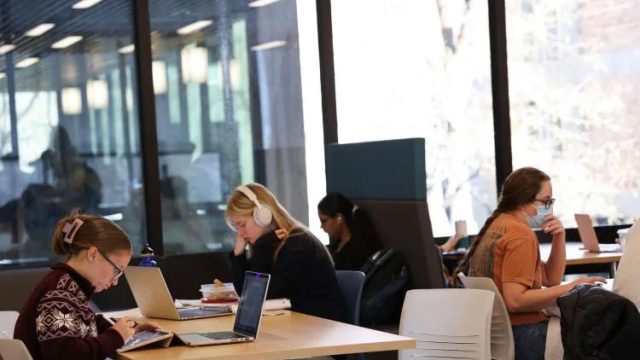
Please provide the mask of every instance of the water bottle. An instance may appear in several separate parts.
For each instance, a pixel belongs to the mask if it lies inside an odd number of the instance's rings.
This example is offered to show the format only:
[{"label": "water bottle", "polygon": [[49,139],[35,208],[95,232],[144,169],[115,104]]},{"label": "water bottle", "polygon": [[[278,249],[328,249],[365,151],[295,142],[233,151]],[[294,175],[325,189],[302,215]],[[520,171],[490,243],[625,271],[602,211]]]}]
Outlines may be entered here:
[{"label": "water bottle", "polygon": [[155,257],[154,250],[150,247],[149,243],[146,243],[145,247],[142,249],[141,253],[141,257],[142,257],[139,263],[139,266],[150,267],[157,267],[157,263]]}]

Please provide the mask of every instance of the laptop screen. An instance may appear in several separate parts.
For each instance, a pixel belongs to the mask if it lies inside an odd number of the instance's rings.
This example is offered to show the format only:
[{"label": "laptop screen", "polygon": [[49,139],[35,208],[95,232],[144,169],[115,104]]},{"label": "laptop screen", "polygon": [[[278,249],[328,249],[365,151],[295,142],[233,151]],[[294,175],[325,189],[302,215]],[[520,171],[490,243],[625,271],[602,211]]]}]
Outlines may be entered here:
[{"label": "laptop screen", "polygon": [[263,305],[266,298],[267,291],[270,278],[270,274],[265,274],[246,271],[245,276],[242,293],[238,306],[234,327],[234,331],[240,333],[249,335],[256,338],[261,319]]}]

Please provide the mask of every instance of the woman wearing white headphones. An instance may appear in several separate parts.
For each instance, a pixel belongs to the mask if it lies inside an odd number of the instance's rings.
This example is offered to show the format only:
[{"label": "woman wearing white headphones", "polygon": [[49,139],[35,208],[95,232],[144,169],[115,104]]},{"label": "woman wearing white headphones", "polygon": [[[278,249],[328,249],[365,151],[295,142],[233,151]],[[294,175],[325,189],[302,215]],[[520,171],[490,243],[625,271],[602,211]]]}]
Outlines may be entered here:
[{"label": "woman wearing white headphones", "polygon": [[[254,183],[238,186],[233,192],[228,200],[225,216],[230,228],[237,232],[237,236],[234,249],[230,256],[231,270],[235,289],[241,290],[246,270],[271,273],[271,280],[267,298],[289,298],[295,311],[340,321],[345,320],[346,308],[341,291],[338,285],[331,257],[323,244],[287,212],[270,191],[262,185]],[[247,247],[251,247],[251,256],[246,251]]]}]

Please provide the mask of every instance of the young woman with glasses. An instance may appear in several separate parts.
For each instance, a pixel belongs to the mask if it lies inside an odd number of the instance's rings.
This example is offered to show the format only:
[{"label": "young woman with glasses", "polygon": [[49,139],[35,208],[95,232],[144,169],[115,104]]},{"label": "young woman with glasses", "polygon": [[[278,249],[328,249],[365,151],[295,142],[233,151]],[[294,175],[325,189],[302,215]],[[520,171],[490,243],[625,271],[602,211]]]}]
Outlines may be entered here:
[{"label": "young woman with glasses", "polygon": [[[553,197],[550,177],[538,169],[527,167],[516,170],[508,176],[502,188],[497,207],[480,230],[469,251],[458,267],[456,273],[461,271],[470,276],[491,277],[501,292],[509,312],[514,336],[516,359],[544,359],[544,354],[548,320],[541,310],[555,304],[555,300],[579,284],[606,280],[600,277],[583,277],[561,286],[566,264],[565,243],[565,230],[562,223],[553,213]],[[549,258],[544,261],[540,260],[539,243],[532,228],[538,228],[552,236],[552,248]]]},{"label": "young woman with glasses", "polygon": [[64,262],[53,265],[50,272],[44,277],[32,292],[21,311],[15,327],[14,337],[23,341],[34,359],[104,359],[111,355],[137,332],[159,327],[154,323],[137,324],[129,318],[123,318],[113,323],[98,315],[90,307],[89,300],[94,292],[100,292],[117,284],[132,256],[132,251],[130,239],[119,226],[104,218],[86,215],[73,215],[63,219],[57,224],[52,241],[52,247],[55,253],[64,258]]}]

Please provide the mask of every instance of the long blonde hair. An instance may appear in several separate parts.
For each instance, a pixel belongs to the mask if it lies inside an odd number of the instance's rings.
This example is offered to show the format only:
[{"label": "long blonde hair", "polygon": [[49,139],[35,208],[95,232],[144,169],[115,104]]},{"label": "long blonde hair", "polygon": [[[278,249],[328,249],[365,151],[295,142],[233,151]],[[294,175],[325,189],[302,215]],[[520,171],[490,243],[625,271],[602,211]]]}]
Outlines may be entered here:
[{"label": "long blonde hair", "polygon": [[[244,185],[254,193],[258,202],[263,206],[268,208],[272,214],[271,227],[274,229],[282,229],[287,231],[290,235],[299,231],[304,232],[305,228],[301,223],[291,216],[287,210],[279,203],[274,194],[261,184],[253,183]],[[232,193],[227,202],[227,206],[225,212],[226,219],[233,215],[242,216],[252,216],[253,212],[257,205],[243,193],[236,189]]]}]

